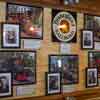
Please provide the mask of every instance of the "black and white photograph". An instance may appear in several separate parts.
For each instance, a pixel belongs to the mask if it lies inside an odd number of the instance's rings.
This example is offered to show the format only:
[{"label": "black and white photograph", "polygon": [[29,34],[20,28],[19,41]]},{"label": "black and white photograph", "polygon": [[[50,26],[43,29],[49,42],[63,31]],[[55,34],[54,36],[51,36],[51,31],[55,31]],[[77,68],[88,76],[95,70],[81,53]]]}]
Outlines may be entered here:
[{"label": "black and white photograph", "polygon": [[89,87],[93,87],[98,86],[98,72],[97,68],[86,68],[86,87],[88,88]]},{"label": "black and white photograph", "polygon": [[12,96],[12,74],[9,72],[0,72],[0,97],[3,97]]},{"label": "black and white photograph", "polygon": [[56,94],[60,94],[61,92],[61,77],[60,73],[47,73],[46,71],[46,95]]},{"label": "black and white photograph", "polygon": [[36,53],[35,51],[21,50],[16,51],[14,50],[1,50],[0,53],[0,71],[3,72],[8,72],[6,71],[12,72],[13,76],[12,75],[13,81],[13,85],[22,85],[31,84],[35,84],[36,82]]},{"label": "black and white photograph", "polygon": [[79,74],[79,60],[78,62],[79,58],[78,60],[78,55],[49,55],[49,72],[61,72],[62,80],[62,84],[66,85],[69,84],[77,84],[79,81],[79,76],[78,78]]},{"label": "black and white photograph", "polygon": [[92,30],[82,30],[81,37],[81,48],[84,49],[93,49],[94,47],[94,34]]},{"label": "black and white photograph", "polygon": [[2,48],[19,48],[20,46],[20,25],[18,24],[6,23],[2,23],[2,31],[1,29],[2,33],[1,31],[2,35],[1,33],[2,37]]}]

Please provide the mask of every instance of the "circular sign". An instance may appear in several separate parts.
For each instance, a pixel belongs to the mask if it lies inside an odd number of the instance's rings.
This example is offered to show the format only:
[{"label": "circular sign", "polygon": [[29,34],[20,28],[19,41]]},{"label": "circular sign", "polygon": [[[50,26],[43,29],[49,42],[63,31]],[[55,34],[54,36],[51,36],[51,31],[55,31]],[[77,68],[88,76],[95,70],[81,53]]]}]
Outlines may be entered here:
[{"label": "circular sign", "polygon": [[57,39],[64,42],[71,41],[69,40],[73,39],[74,35],[75,37],[76,29],[76,23],[74,18],[70,13],[66,12],[60,12],[54,17],[53,22],[53,32]]}]

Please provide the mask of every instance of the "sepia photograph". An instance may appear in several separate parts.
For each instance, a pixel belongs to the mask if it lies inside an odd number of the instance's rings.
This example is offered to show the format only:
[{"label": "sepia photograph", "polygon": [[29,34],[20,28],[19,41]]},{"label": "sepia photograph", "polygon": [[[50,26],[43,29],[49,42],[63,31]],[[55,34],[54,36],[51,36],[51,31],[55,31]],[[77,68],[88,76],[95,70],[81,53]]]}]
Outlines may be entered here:
[{"label": "sepia photograph", "polygon": [[79,58],[78,60],[78,55],[49,55],[49,72],[61,72],[62,80],[62,84],[66,85],[67,84],[77,84],[79,81],[79,60],[78,62]]},{"label": "sepia photograph", "polygon": [[46,95],[57,94],[61,93],[61,78],[60,73],[46,73]]},{"label": "sepia photograph", "polygon": [[21,38],[28,38],[39,39],[43,39],[43,9],[42,7],[38,7],[26,5],[11,3],[7,3],[7,21],[9,22],[16,23],[20,23],[21,27]]},{"label": "sepia photograph", "polygon": [[98,86],[98,72],[97,68],[86,68],[86,87],[88,88],[89,87],[93,87]]},{"label": "sepia photograph", "polygon": [[0,72],[0,97],[3,97],[12,96],[12,74],[9,72]]},{"label": "sepia photograph", "polygon": [[6,50],[2,51],[0,51],[0,72],[12,72],[13,76],[12,75],[13,81],[13,85],[18,85],[31,84],[35,84],[36,82],[36,53],[33,51],[28,51],[22,50],[24,51],[20,50],[18,51],[10,50],[8,51]]},{"label": "sepia photograph", "polygon": [[2,34],[2,48],[19,48],[20,46],[20,25],[19,24],[5,23],[0,24],[2,25],[2,31],[1,29],[2,33],[1,36]]},{"label": "sepia photograph", "polygon": [[81,37],[81,48],[84,49],[93,49],[94,47],[94,38],[93,31],[91,30],[82,30]]}]

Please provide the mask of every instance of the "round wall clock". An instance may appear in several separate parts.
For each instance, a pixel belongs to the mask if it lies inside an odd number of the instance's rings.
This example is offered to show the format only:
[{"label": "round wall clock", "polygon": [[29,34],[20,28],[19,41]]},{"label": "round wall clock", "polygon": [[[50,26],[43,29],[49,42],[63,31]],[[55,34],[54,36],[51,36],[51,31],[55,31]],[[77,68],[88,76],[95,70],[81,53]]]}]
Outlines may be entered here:
[{"label": "round wall clock", "polygon": [[53,33],[58,40],[62,42],[67,42],[71,40],[72,40],[76,33],[76,22],[73,16],[68,12],[60,12],[54,17],[53,22]]}]

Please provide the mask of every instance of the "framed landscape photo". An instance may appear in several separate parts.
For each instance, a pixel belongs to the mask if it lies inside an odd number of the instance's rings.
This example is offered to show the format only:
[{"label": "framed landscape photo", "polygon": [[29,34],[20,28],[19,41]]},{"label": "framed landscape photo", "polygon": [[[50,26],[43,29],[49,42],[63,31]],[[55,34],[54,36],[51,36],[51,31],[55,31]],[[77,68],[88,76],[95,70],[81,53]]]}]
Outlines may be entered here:
[{"label": "framed landscape photo", "polygon": [[26,5],[11,3],[7,3],[7,15],[6,13],[7,17],[7,21],[9,22],[16,23],[20,23],[21,27],[21,38],[26,38],[30,39],[28,38],[37,39],[43,39],[43,8],[41,7]]},{"label": "framed landscape photo", "polygon": [[92,34],[94,34],[92,30],[82,30],[81,37],[81,48],[84,49],[93,49],[94,47],[94,35]]},{"label": "framed landscape photo", "polygon": [[93,30],[94,34],[94,41],[96,42],[100,42],[100,16],[92,15],[85,14],[84,17],[85,15],[84,19],[85,18],[84,22],[85,26],[84,25],[85,29],[88,29]]},{"label": "framed landscape photo", "polygon": [[9,72],[0,72],[0,97],[3,97],[12,96],[12,92],[13,94],[12,89],[12,74]]},{"label": "framed landscape photo", "polygon": [[88,55],[89,66],[92,67],[98,68],[98,76],[100,79],[100,51],[90,51],[89,50]]},{"label": "framed landscape photo", "polygon": [[77,84],[79,81],[79,63],[78,59],[79,61],[78,55],[49,55],[49,72],[60,72],[61,73],[62,81],[61,79],[62,84],[66,85],[67,84]]},{"label": "framed landscape photo", "polygon": [[86,68],[86,87],[88,88],[89,87],[93,87],[98,86],[98,72],[97,68]]},{"label": "framed landscape photo", "polygon": [[2,39],[2,48],[19,48],[20,46],[20,25],[18,24],[6,23],[2,23],[2,29],[1,33]]},{"label": "framed landscape photo", "polygon": [[46,95],[59,94],[61,93],[61,78],[60,73],[46,73]]},{"label": "framed landscape photo", "polygon": [[16,51],[14,50],[2,50],[4,51],[0,51],[0,71],[3,72],[8,72],[6,71],[12,72],[13,76],[12,76],[13,78],[12,83],[13,81],[13,85],[20,85],[31,84],[35,84],[36,82],[36,53],[35,51],[21,50]]},{"label": "framed landscape photo", "polygon": [[62,10],[57,10],[53,9],[52,12],[52,41],[55,42],[59,42],[66,43],[66,42],[68,43],[73,42],[71,43],[76,43],[77,39],[77,13],[75,12],[66,11]]}]

